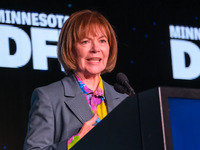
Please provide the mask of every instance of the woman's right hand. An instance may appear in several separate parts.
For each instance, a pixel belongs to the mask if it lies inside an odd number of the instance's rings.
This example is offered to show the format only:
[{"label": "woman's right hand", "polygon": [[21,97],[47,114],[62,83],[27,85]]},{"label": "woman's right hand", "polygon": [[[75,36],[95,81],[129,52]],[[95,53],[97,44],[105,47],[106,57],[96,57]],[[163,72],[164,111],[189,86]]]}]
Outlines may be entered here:
[{"label": "woman's right hand", "polygon": [[97,116],[98,118],[97,114],[93,114],[95,115],[88,121],[84,123],[80,131],[79,132],[79,137],[80,139],[86,135],[93,127],[94,129],[94,124],[96,124]]}]

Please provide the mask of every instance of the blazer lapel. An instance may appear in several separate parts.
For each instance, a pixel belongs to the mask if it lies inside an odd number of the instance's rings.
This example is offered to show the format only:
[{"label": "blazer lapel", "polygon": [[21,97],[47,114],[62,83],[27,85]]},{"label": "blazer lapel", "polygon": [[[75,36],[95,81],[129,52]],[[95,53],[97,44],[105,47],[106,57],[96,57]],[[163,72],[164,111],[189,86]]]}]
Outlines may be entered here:
[{"label": "blazer lapel", "polygon": [[108,110],[109,114],[118,104],[117,100],[120,98],[118,94],[113,88],[113,87],[104,81],[103,80],[103,84],[105,92],[105,97]]},{"label": "blazer lapel", "polygon": [[76,80],[75,76],[71,73],[72,74],[67,75],[67,77],[63,78],[62,81],[64,88],[64,93],[66,98],[65,102],[77,118],[83,123],[84,123],[89,120],[93,117],[93,114],[86,100],[84,95],[81,90]]},{"label": "blazer lapel", "polygon": [[[62,79],[62,81],[64,88],[64,96],[66,97],[65,102],[77,118],[83,123],[84,123],[92,118],[94,114],[92,112],[88,104],[82,91],[81,90],[75,77],[72,73],[71,73],[66,76],[66,77]],[[110,112],[122,101],[119,101],[120,96],[119,95],[113,88],[113,87],[104,81],[103,82],[103,86],[104,86],[106,102],[108,110],[108,112]]]}]

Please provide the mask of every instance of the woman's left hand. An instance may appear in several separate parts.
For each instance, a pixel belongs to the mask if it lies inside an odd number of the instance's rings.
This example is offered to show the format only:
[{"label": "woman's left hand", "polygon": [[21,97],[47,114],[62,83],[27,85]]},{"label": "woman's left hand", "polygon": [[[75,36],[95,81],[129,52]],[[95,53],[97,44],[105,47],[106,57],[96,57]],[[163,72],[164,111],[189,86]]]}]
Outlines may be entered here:
[{"label": "woman's left hand", "polygon": [[94,129],[94,124],[96,124],[97,116],[97,114],[93,114],[95,115],[88,121],[84,123],[80,131],[79,130],[79,135],[80,139],[86,135],[93,127]]}]

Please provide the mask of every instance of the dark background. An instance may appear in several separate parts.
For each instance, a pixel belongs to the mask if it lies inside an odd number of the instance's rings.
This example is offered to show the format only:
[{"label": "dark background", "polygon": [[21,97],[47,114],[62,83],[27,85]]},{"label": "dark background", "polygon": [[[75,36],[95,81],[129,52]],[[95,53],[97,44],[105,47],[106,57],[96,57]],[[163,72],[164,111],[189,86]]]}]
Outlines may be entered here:
[{"label": "dark background", "polygon": [[[5,9],[25,11],[50,13],[59,14],[70,14],[78,10],[85,9],[97,10],[107,18],[113,26],[117,36],[119,49],[117,66],[112,73],[108,73],[102,76],[104,80],[111,84],[115,83],[115,77],[118,72],[123,72],[128,76],[130,83],[137,93],[158,86],[170,86],[196,88],[200,88],[200,78],[193,80],[173,80],[172,75],[171,58],[169,40],[169,24],[199,27],[200,21],[200,2],[196,1],[188,1],[184,0],[180,1],[170,1],[166,2],[146,0],[145,1],[133,0],[114,1],[104,0],[99,1],[95,0],[56,0],[52,1],[42,0],[36,0],[30,1],[24,0],[1,0],[0,4],[0,8]],[[16,69],[0,68],[0,150],[6,149],[11,150],[19,150],[23,148],[23,143],[27,128],[28,114],[30,107],[30,100],[33,89],[37,87],[45,85],[58,80],[66,75],[62,72],[61,73],[57,60],[49,59],[49,71],[40,71],[32,69],[32,60],[24,67]]]}]

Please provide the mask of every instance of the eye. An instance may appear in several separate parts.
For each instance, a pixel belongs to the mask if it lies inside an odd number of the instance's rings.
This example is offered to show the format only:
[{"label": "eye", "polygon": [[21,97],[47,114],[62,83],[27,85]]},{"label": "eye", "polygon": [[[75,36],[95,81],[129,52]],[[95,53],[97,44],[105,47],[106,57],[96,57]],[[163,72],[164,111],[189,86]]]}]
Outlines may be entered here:
[{"label": "eye", "polygon": [[88,42],[88,40],[84,40],[80,42],[83,44],[87,44]]},{"label": "eye", "polygon": [[91,41],[87,38],[84,38],[80,40],[80,44],[85,45],[89,43]]},{"label": "eye", "polygon": [[101,39],[100,42],[103,43],[107,43],[107,39]]},{"label": "eye", "polygon": [[105,40],[101,40],[101,43],[105,43],[106,41]]}]

